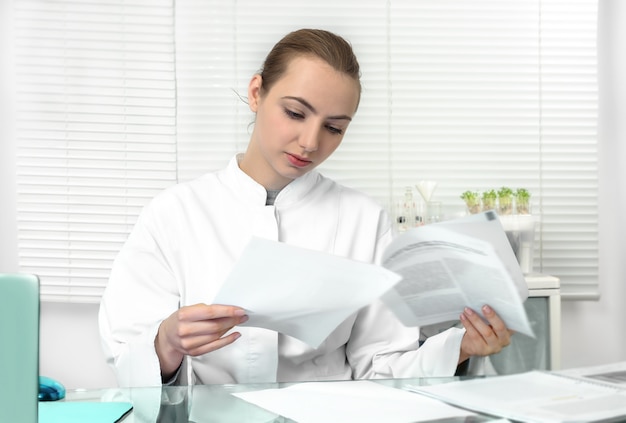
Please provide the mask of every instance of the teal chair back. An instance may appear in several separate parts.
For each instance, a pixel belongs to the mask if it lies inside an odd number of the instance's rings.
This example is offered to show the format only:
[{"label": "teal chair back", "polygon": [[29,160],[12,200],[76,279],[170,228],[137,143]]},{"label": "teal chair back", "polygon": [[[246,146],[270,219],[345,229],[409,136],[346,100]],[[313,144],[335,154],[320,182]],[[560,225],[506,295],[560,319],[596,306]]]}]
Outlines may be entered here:
[{"label": "teal chair back", "polygon": [[13,422],[36,423],[38,418],[39,362],[39,280],[37,276],[28,274],[0,274],[0,422]]}]

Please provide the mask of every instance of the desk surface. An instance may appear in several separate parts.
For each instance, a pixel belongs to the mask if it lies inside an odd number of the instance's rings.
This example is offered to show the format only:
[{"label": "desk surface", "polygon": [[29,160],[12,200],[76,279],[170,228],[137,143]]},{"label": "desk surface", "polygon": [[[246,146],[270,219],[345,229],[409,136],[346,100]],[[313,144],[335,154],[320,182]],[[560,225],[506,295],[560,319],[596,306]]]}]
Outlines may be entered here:
[{"label": "desk surface", "polygon": [[[233,423],[262,422],[285,423],[294,421],[265,410],[240,398],[234,397],[233,393],[253,391],[275,388],[283,388],[295,385],[291,383],[268,383],[264,384],[202,385],[186,386],[170,386],[147,388],[115,388],[95,390],[78,390],[68,391],[64,401],[127,401],[133,404],[133,410],[121,423],[150,422],[166,423],[175,422],[206,422]],[[458,376],[447,378],[425,378],[372,380],[374,382],[397,389],[406,390],[408,386],[437,384],[459,380]],[[488,416],[477,416],[451,418],[436,421],[443,423],[472,423],[485,422],[493,419]]]}]

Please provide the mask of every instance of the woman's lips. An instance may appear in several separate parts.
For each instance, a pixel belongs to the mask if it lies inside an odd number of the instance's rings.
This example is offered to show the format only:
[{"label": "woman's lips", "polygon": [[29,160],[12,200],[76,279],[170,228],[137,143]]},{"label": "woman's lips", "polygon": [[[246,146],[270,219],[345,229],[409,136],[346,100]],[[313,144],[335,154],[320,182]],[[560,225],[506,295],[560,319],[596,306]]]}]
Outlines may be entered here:
[{"label": "woman's lips", "polygon": [[301,168],[305,167],[313,163],[309,160],[296,155],[294,155],[287,153],[287,157],[289,161],[292,165],[296,167]]}]

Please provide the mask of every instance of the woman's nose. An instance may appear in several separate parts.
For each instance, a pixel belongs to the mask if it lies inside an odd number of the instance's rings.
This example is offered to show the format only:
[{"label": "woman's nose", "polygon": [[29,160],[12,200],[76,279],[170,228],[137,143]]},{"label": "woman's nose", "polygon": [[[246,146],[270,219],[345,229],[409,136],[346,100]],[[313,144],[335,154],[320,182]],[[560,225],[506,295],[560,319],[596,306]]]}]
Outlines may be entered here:
[{"label": "woman's nose", "polygon": [[319,145],[319,139],[320,133],[319,129],[309,127],[304,131],[302,133],[299,139],[299,145],[304,151],[309,152],[313,152],[317,150]]}]

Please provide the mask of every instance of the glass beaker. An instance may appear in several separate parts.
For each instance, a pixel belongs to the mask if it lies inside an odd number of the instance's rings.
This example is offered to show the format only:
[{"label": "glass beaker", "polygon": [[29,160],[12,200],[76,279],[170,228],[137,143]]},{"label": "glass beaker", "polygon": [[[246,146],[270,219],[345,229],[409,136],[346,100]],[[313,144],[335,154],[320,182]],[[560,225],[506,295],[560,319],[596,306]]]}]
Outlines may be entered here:
[{"label": "glass beaker", "polygon": [[442,221],[442,203],[439,201],[430,201],[426,203],[425,223],[434,223]]}]

